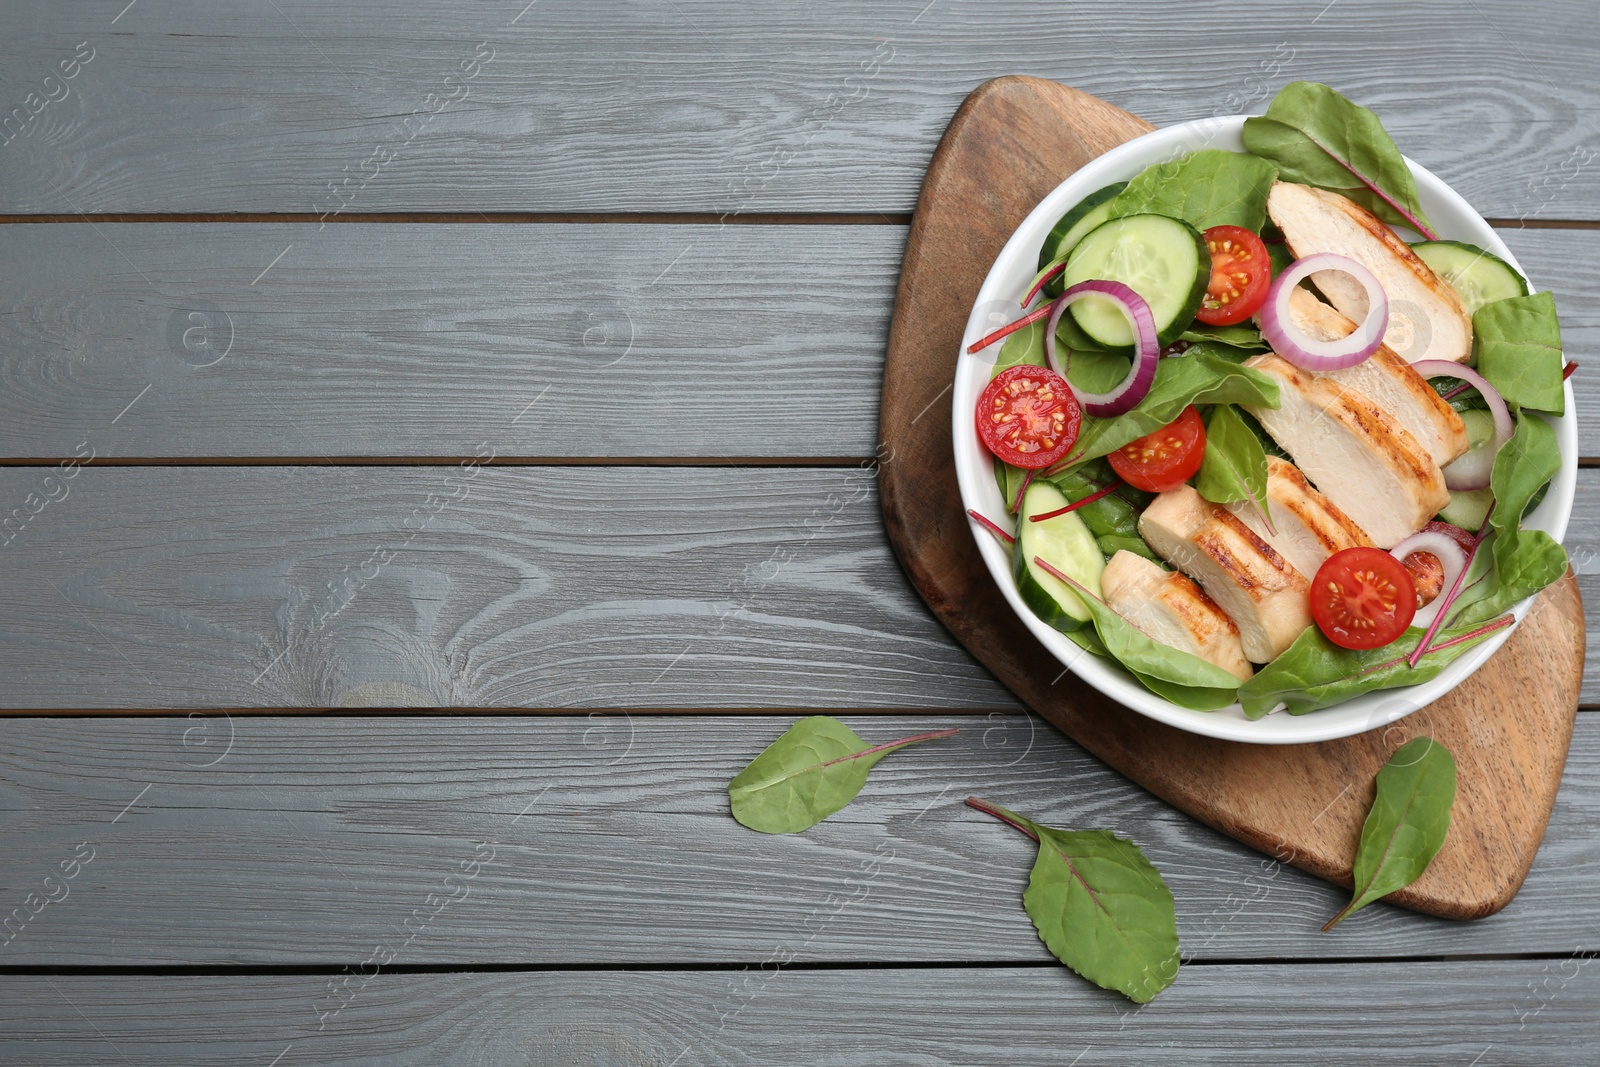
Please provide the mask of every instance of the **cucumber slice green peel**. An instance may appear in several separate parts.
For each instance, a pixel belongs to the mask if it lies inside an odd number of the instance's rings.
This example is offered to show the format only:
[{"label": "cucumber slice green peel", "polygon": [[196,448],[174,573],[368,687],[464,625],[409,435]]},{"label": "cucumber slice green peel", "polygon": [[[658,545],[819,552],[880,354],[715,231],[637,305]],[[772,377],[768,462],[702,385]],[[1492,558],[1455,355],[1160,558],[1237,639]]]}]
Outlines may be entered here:
[{"label": "cucumber slice green peel", "polygon": [[[1053,264],[1064,262],[1067,256],[1086,234],[1109,219],[1110,201],[1126,187],[1127,182],[1119,182],[1105,187],[1087,196],[1059,220],[1041,245],[1038,268],[1041,273]],[[1049,296],[1059,295],[1064,288],[1058,276],[1047,285],[1046,291]]]},{"label": "cucumber slice green peel", "polygon": [[1464,242],[1441,240],[1420,242],[1411,246],[1416,255],[1455,290],[1469,316],[1485,305],[1503,299],[1531,295],[1527,280],[1507,263],[1485,250]]},{"label": "cucumber slice green peel", "polygon": [[[1156,324],[1160,346],[1172,344],[1192,322],[1204,296],[1210,277],[1210,257],[1203,236],[1187,223],[1161,215],[1143,214],[1119,217],[1104,223],[1085,236],[1072,251],[1060,279],[1066,288],[1087,280],[1119,281],[1135,290],[1149,305]],[[1095,347],[1125,354],[1133,350],[1134,332],[1122,310],[1110,300],[1090,297],[1071,306],[1070,315]]]},{"label": "cucumber slice green peel", "polygon": [[1013,553],[1013,575],[1024,603],[1046,624],[1067,633],[1091,624],[1093,616],[1078,594],[1067,584],[1038,567],[1034,561],[1037,556],[1098,595],[1105,561],[1094,537],[1076,511],[1036,522],[1031,518],[1067,507],[1069,500],[1054,486],[1042,481],[1032,484],[1024,495]]}]

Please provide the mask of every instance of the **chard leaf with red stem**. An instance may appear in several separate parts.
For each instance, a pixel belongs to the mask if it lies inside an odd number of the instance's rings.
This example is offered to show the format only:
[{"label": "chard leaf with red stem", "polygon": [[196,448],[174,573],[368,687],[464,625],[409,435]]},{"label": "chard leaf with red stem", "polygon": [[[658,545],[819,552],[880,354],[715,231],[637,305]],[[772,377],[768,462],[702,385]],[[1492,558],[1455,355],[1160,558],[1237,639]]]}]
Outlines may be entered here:
[{"label": "chard leaf with red stem", "polygon": [[1096,985],[1122,993],[1135,1002],[1146,1003],[1174,982],[1179,968],[1179,949],[1173,897],[1160,874],[1133,842],[1104,830],[1070,831],[1043,826],[1013,812],[971,796],[965,803],[1022,831],[1040,845],[1022,901],[1042,941],[1060,961]]},{"label": "chard leaf with red stem", "polygon": [[1276,164],[1280,181],[1310,185],[1344,195],[1389,224],[1408,227],[1430,240],[1439,239],[1421,209],[1413,175],[1399,150],[1374,113],[1359,106],[1324,84],[1300,81],[1288,84],[1274,97],[1264,116],[1246,118],[1241,136],[1247,150]]}]

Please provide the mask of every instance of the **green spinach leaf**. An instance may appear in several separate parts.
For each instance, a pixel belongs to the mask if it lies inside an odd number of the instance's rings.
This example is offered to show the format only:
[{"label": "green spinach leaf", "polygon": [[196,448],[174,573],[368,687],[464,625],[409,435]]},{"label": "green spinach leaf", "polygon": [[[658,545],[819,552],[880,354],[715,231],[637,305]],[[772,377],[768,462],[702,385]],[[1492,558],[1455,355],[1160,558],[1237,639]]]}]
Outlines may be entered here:
[{"label": "green spinach leaf", "polygon": [[1021,364],[1042,367],[1047,363],[1043,346],[1044,322],[1035,322],[1012,333],[1003,343],[991,372],[991,379],[1010,367]]},{"label": "green spinach leaf", "polygon": [[1276,95],[1264,116],[1245,119],[1243,141],[1249,151],[1277,165],[1279,180],[1315,186],[1345,195],[1390,224],[1409,227],[1430,240],[1438,239],[1420,206],[1412,173],[1376,115],[1321,83],[1291,82]]},{"label": "green spinach leaf", "polygon": [[1351,902],[1323,927],[1324,932],[1373,901],[1413,883],[1422,874],[1443,845],[1448,832],[1456,789],[1456,764],[1450,751],[1432,738],[1418,737],[1401,746],[1377,775],[1375,799],[1364,824],[1353,868],[1354,891]]},{"label": "green spinach leaf", "polygon": [[1406,660],[1425,634],[1424,628],[1413,626],[1388,646],[1367,650],[1347,650],[1331,643],[1315,625],[1306,629],[1290,647],[1238,688],[1238,699],[1248,719],[1259,719],[1283,702],[1291,714],[1303,714],[1329,707],[1370,691],[1427,682],[1461,654],[1511,621],[1508,615],[1497,625],[1482,626],[1463,624],[1440,630],[1415,669]]},{"label": "green spinach leaf", "polygon": [[1034,839],[1040,845],[1022,902],[1043,943],[1061,962],[1095,985],[1120,992],[1138,1004],[1150,1001],[1175,980],[1180,964],[1174,900],[1162,877],[1135,843],[1104,830],[1068,831],[1044,826],[976,797],[968,797],[967,804],[1005,822]]},{"label": "green spinach leaf", "polygon": [[[1063,339],[1058,331],[1057,355],[1064,363],[1067,378],[1072,385],[1085,392],[1096,393],[1108,391],[1123,380],[1129,371],[1130,363],[1128,356],[1089,349],[1076,349]],[[1047,365],[1044,349],[1044,322],[1035,322],[1013,333],[1004,343],[991,373],[991,377],[1012,366],[1022,364],[1042,367]]]},{"label": "green spinach leaf", "polygon": [[[1481,577],[1469,576],[1469,580],[1477,580],[1477,586],[1462,595],[1452,607],[1452,624],[1458,628],[1470,626],[1489,619],[1509,609],[1521,600],[1538,592],[1565,574],[1569,561],[1564,548],[1543,531],[1521,531],[1516,547],[1503,562],[1492,565]],[[1493,534],[1483,547],[1493,559]]]},{"label": "green spinach leaf", "polygon": [[1248,323],[1218,326],[1211,326],[1196,321],[1180,335],[1179,340],[1192,343],[1211,343],[1251,352],[1264,351],[1270,347],[1256,327]]},{"label": "green spinach leaf", "polygon": [[1266,200],[1277,172],[1272,163],[1258,156],[1207,148],[1167,162],[1150,165],[1130,182],[1111,202],[1109,218],[1138,214],[1157,214],[1184,220],[1200,231],[1219,225],[1236,225],[1258,233],[1266,220]]},{"label": "green spinach leaf", "polygon": [[1514,434],[1495,456],[1491,477],[1495,503],[1488,522],[1496,536],[1493,552],[1497,567],[1504,571],[1518,553],[1519,544],[1533,532],[1520,530],[1520,522],[1532,499],[1560,468],[1561,460],[1559,445],[1553,428],[1539,416],[1528,412],[1519,412]]},{"label": "green spinach leaf", "polygon": [[766,833],[791,833],[806,829],[845,807],[860,791],[872,766],[887,754],[917,742],[957,734],[957,729],[930,732],[871,747],[840,721],[824,715],[800,719],[731,780],[728,788],[733,817],[744,826]]},{"label": "green spinach leaf", "polygon": [[1276,408],[1279,404],[1278,384],[1271,376],[1239,364],[1212,344],[1197,344],[1182,355],[1161,360],[1149,393],[1133,410],[1110,419],[1085,417],[1072,458],[1076,461],[1103,456],[1174,421],[1190,404],[1239,404]]},{"label": "green spinach leaf", "polygon": [[1195,485],[1202,498],[1223,504],[1250,500],[1271,522],[1267,495],[1268,469],[1266,454],[1258,438],[1240,418],[1236,408],[1231,405],[1217,405],[1206,428],[1205,452]]},{"label": "green spinach leaf", "polygon": [[1477,368],[1495,387],[1507,402],[1558,414],[1564,410],[1563,359],[1561,335],[1553,295],[1546,291],[1527,296],[1502,299],[1482,306],[1472,317]]}]

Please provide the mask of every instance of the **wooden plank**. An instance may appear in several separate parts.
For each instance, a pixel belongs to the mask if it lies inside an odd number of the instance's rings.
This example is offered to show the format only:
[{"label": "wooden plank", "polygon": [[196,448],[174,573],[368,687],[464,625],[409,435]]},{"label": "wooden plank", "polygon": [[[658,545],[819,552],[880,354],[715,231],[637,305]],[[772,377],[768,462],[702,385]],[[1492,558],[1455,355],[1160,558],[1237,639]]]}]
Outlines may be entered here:
[{"label": "wooden plank", "polygon": [[[1595,635],[1594,623],[1600,620],[1600,471],[1590,468],[1579,470],[1579,482],[1565,544],[1584,599],[1586,623],[1590,625],[1589,634]],[[1592,635],[1586,647],[1584,681],[1579,701],[1584,705],[1600,704],[1600,641]]]},{"label": "wooden plank", "polygon": [[[1344,892],[1221,837],[1128,783],[1045,724],[1024,715],[844,717],[864,738],[885,740],[958,724],[962,733],[886,759],[851,806],[800,836],[764,836],[737,825],[727,813],[726,782],[788,725],[788,717],[634,717],[223,717],[12,720],[0,766],[0,854],[7,856],[3,916],[37,890],[58,900],[7,928],[0,966],[359,965],[377,943],[395,949],[395,966],[756,963],[782,945],[801,963],[1049,960],[1019,903],[1035,850],[1030,841],[961,803],[974,793],[1062,827],[1108,827],[1136,838],[1174,891],[1184,958],[1203,960],[1480,956],[1497,953],[1600,951],[1600,890],[1591,874],[1600,858],[1600,716],[1582,715],[1545,843],[1520,897],[1499,915],[1459,924],[1374,904],[1326,936],[1317,927],[1343,904]],[[1355,783],[1341,803],[1360,808],[1367,785]],[[64,883],[58,866],[88,856]]]},{"label": "wooden plank", "polygon": [[[469,457],[485,446],[506,457],[867,457],[874,454],[882,357],[906,233],[899,226],[451,225],[104,225],[14,225],[3,230],[14,253],[1,261],[0,355],[8,388],[0,391],[0,458],[59,458],[94,450],[96,457]],[[1523,229],[1504,234],[1536,282],[1557,292],[1569,357],[1590,365],[1573,379],[1584,411],[1600,402],[1600,231]],[[1581,426],[1583,453],[1600,457],[1600,420]],[[591,417],[598,390],[610,418]]]},{"label": "wooden plank", "polygon": [[[223,8],[198,0],[173,0],[119,13],[115,4],[7,5],[0,28],[5,110],[21,133],[4,147],[0,212],[437,210],[910,211],[927,157],[958,101],[983,80],[1020,71],[1065,81],[1157,124],[1261,110],[1275,89],[1293,78],[1329,81],[1382,115],[1399,144],[1493,217],[1600,218],[1600,170],[1588,118],[1600,102],[1592,74],[1600,25],[1588,0],[1546,0],[1535,18],[1507,3],[1483,3],[1468,18],[1450,1],[1347,0],[1320,12],[1287,1],[1255,6],[1247,21],[1221,1],[1133,8],[1111,23],[1090,5],[998,4],[793,5],[773,1],[731,6],[693,0],[614,11],[580,3],[469,3],[401,8],[295,0]],[[58,80],[83,41],[93,53],[69,81]]]},{"label": "wooden plank", "polygon": [[282,467],[76,468],[68,479],[52,468],[0,470],[0,499],[22,508],[2,530],[8,579],[0,589],[0,702],[12,708],[314,707],[382,703],[433,706],[604,707],[1018,707],[1013,699],[951,641],[907,587],[883,539],[873,469],[450,467]]},{"label": "wooden plank", "polygon": [[770,227],[558,225],[149,225],[11,225],[0,281],[12,314],[0,316],[0,344],[8,386],[0,397],[0,456],[60,458],[93,449],[96,457],[429,456],[705,457],[872,456],[883,341],[904,234],[902,227]]},{"label": "wooden plank", "polygon": [[[658,707],[1018,708],[1018,702],[940,628],[905,582],[885,541],[871,469],[323,467],[92,467],[0,470],[0,496],[10,510],[0,531],[8,571],[0,596],[0,707],[15,709],[121,709],[327,707],[351,704],[494,707]],[[1579,507],[1569,536],[1593,621],[1600,545],[1594,542],[1600,470],[1580,471]],[[1600,702],[1600,675],[1590,670],[1584,700]]]},{"label": "wooden plank", "polygon": [[1190,969],[1153,1004],[1142,1008],[1090,986],[1060,967],[821,971],[510,973],[157,977],[26,976],[0,978],[0,1051],[9,1061],[36,1064],[219,1062],[269,1064],[528,1064],[535,1067],[804,1063],[945,1065],[979,1063],[1095,1067],[1128,1063],[1398,1065],[1493,1063],[1571,1066],[1591,1052],[1600,993],[1590,960],[1561,960],[1225,966]]}]

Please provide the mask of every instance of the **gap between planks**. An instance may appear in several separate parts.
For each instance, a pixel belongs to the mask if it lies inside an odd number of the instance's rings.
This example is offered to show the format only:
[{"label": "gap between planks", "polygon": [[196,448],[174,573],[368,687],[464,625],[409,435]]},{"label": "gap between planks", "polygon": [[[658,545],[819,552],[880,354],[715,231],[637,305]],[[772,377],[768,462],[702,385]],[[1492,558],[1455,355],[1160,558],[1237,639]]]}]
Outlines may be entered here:
[{"label": "gap between planks", "polygon": [[[907,212],[826,213],[822,212],[757,213],[725,212],[565,212],[465,211],[433,212],[347,212],[328,217],[315,212],[72,213],[38,214],[0,214],[0,224],[97,223],[119,224],[170,223],[290,223],[349,224],[372,223],[653,225],[860,225],[909,226],[913,216]],[[1496,229],[1555,229],[1600,230],[1600,220],[1485,218]]]},{"label": "gap between planks", "polygon": [[[0,977],[48,976],[221,978],[283,976],[340,976],[350,973],[348,964],[250,964],[233,966],[204,964],[112,965],[24,965],[0,966]],[[484,962],[453,964],[392,964],[381,968],[387,975],[442,975],[484,973],[539,973],[736,972],[769,965],[773,961],[676,961],[569,963]],[[1448,963],[1484,963],[1518,961],[1547,962],[1584,961],[1597,958],[1594,952],[1536,952],[1528,953],[1477,954],[1443,957],[1434,955],[1342,957],[1185,958],[1183,968],[1210,968],[1244,966],[1336,966]],[[834,960],[792,961],[778,965],[775,970],[826,972],[892,969],[899,970],[970,970],[1059,969],[1062,965],[1053,959],[1030,960],[914,960],[910,961]]]},{"label": "gap between planks", "polygon": [[[174,718],[198,715],[209,716],[349,718],[417,718],[482,716],[540,718],[573,718],[594,716],[691,717],[699,718],[736,716],[795,719],[811,716],[858,717],[935,716],[970,720],[998,715],[1026,715],[1032,713],[1013,708],[928,708],[906,707],[830,708],[761,707],[553,707],[480,705],[470,706],[375,706],[351,707],[262,705],[258,706],[156,708],[0,708],[0,720],[76,718]],[[1600,703],[1578,703],[1578,712],[1600,711]]]},{"label": "gap between planks", "polygon": [[0,224],[81,223],[218,223],[317,224],[386,223],[482,224],[675,225],[847,225],[910,226],[911,213],[825,213],[665,212],[564,212],[452,211],[448,212],[349,212],[327,217],[315,212],[265,212],[0,214]]},{"label": "gap between planks", "polygon": [[[645,456],[625,457],[564,457],[499,455],[480,465],[500,467],[691,467],[714,468],[876,468],[877,458],[865,456],[749,457],[700,456],[696,457]],[[433,456],[395,456],[135,457],[96,457],[91,464],[96,467],[181,467],[204,466],[263,467],[300,466],[327,467],[437,467],[479,462],[478,456]],[[52,467],[75,458],[71,456],[0,458],[0,467]],[[1600,456],[1578,458],[1579,469],[1600,469]]]},{"label": "gap between planks", "polygon": [[[452,466],[464,463],[500,467],[680,467],[743,468],[876,467],[875,457],[834,456],[778,457],[664,456],[602,457],[564,457],[496,455],[490,462],[473,455],[398,456],[353,456],[131,457],[95,457],[91,464],[96,467],[232,466],[247,467],[307,466],[324,467],[419,467]],[[52,467],[76,457],[50,457],[0,458],[0,467]]]}]

